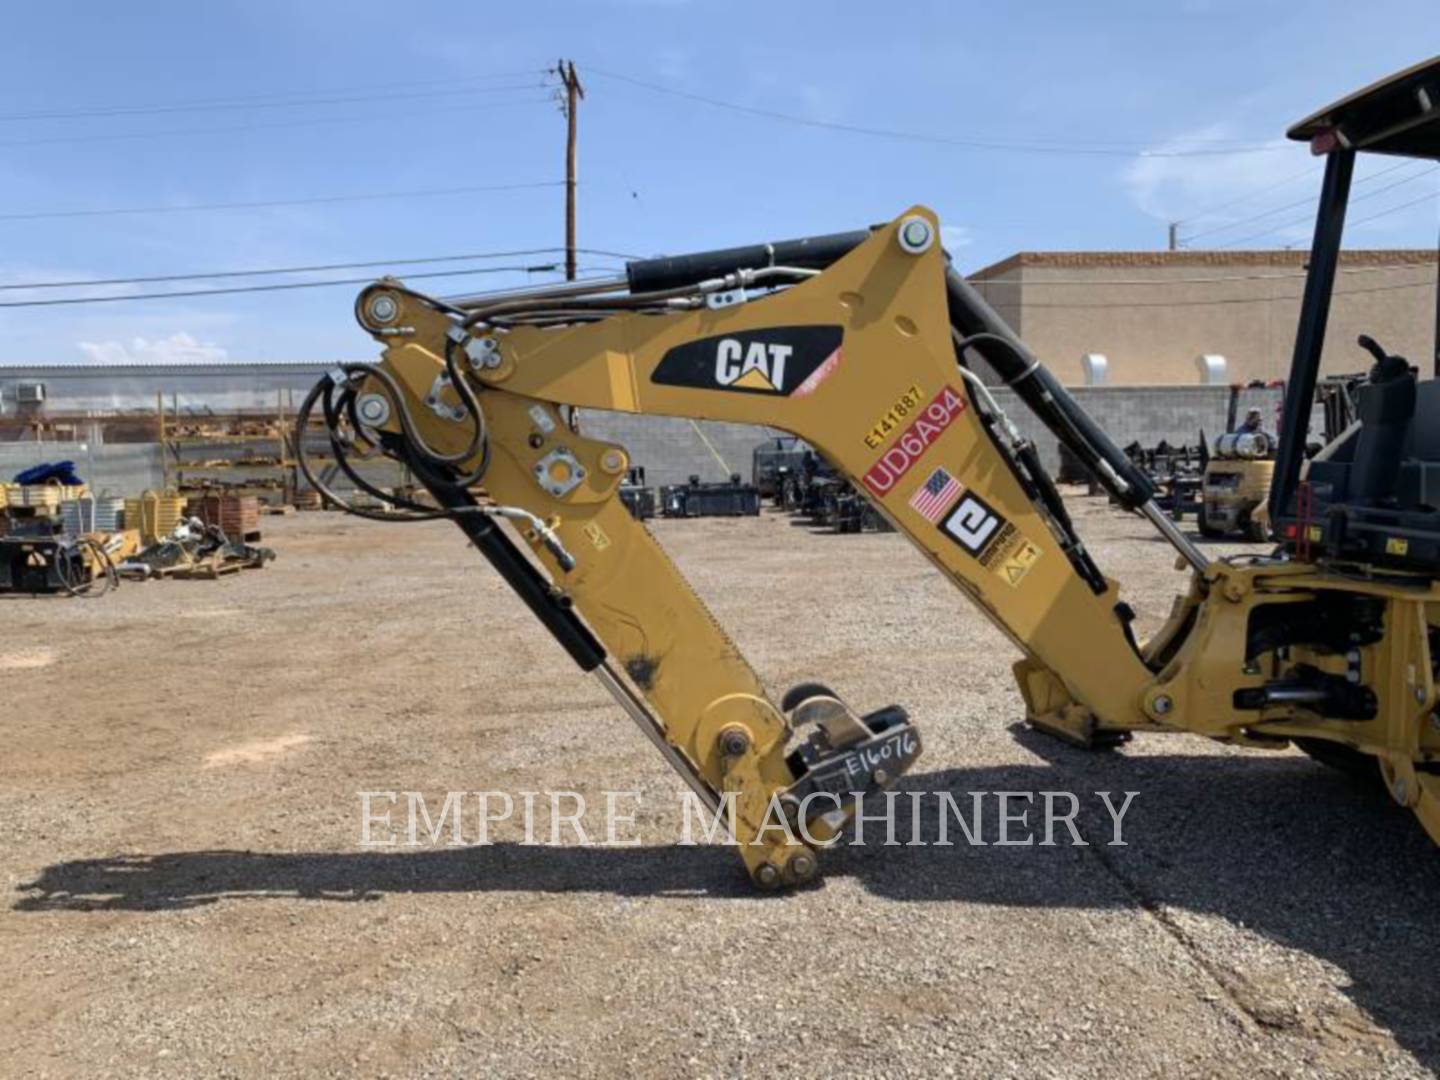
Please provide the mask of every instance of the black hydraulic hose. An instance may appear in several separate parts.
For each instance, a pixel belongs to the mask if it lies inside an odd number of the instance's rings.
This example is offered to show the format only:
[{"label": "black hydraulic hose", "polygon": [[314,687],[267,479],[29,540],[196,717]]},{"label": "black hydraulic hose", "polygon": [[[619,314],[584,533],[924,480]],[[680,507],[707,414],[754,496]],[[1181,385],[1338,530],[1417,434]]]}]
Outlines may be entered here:
[{"label": "black hydraulic hose", "polygon": [[554,311],[606,314],[639,310],[675,299],[694,298],[695,290],[691,285],[663,290],[623,295],[588,297],[566,297],[550,299],[535,298],[500,301],[487,307],[470,310],[459,324],[468,329],[497,317],[522,314],[543,314]]},{"label": "black hydraulic hose", "polygon": [[1076,453],[1121,505],[1134,510],[1153,498],[1153,485],[1080,407],[1049,370],[1035,358],[1005,321],[964,278],[952,269],[946,269],[947,299],[952,326],[963,338],[975,342],[977,351],[1058,439]]},{"label": "black hydraulic hose", "polygon": [[[352,505],[335,492],[312,472],[303,442],[308,426],[309,418],[318,399],[328,394],[335,384],[330,376],[326,375],[314,385],[303,401],[297,413],[296,426],[296,463],[307,481],[325,500],[339,508],[358,517],[385,522],[424,520],[411,514],[399,514],[369,511]],[[432,508],[422,508],[427,514],[433,512]]]},{"label": "black hydraulic hose", "polygon": [[626,276],[632,294],[691,288],[701,281],[717,278],[744,268],[782,266],[819,270],[825,269],[869,238],[871,230],[856,230],[848,232],[815,236],[690,254],[633,261],[626,264]]},{"label": "black hydraulic hose", "polygon": [[[118,587],[119,581],[118,571],[103,546],[91,538],[82,536],[73,541],[76,553],[89,549],[102,567],[99,577],[80,583],[72,581],[70,573],[70,560],[71,552],[62,546],[56,549],[56,573],[63,587],[70,596],[91,599],[98,599]],[[95,591],[96,581],[104,579],[104,588]]]},{"label": "black hydraulic hose", "polygon": [[355,469],[350,462],[348,452],[338,436],[337,429],[339,413],[344,410],[350,416],[358,432],[359,426],[355,419],[353,406],[355,395],[353,389],[347,386],[341,396],[340,402],[334,402],[331,396],[334,388],[333,384],[321,398],[325,413],[330,444],[337,464],[358,489],[382,501],[414,513],[405,516],[393,515],[391,520],[434,520],[450,516],[434,507],[428,507],[392,493],[387,493],[369,483]]},{"label": "black hydraulic hose", "polygon": [[483,513],[470,492],[462,488],[435,484],[426,467],[420,464],[417,473],[466,535],[583,671],[589,672],[601,666],[607,657],[604,647],[561,596],[508,537],[493,518]]}]

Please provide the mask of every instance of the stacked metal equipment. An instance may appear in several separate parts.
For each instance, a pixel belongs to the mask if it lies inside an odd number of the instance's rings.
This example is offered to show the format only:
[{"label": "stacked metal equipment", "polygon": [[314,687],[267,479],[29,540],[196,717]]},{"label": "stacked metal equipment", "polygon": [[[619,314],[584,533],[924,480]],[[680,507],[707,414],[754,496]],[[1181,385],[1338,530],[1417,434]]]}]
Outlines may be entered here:
[{"label": "stacked metal equipment", "polygon": [[124,511],[126,527],[137,530],[144,545],[152,545],[169,536],[183,518],[184,499],[177,493],[145,490],[138,498],[126,498]]},{"label": "stacked metal equipment", "polygon": [[752,484],[744,483],[739,474],[732,474],[727,482],[702,482],[698,475],[692,475],[687,484],[665,486],[660,489],[661,513],[666,517],[742,516],[758,516],[760,509],[760,497],[758,489]]},{"label": "stacked metal equipment", "polygon": [[87,533],[113,533],[123,528],[125,499],[113,496],[95,496],[86,494],[75,498],[63,500],[60,504],[62,530],[66,536],[75,537]]},{"label": "stacked metal equipment", "polygon": [[1163,439],[1153,447],[1144,447],[1136,441],[1124,448],[1125,455],[1150,481],[1155,491],[1155,503],[1178,522],[1187,514],[1197,514],[1203,503],[1201,491],[1203,479],[1210,454],[1202,431],[1197,445],[1173,446]]},{"label": "stacked metal equipment", "polygon": [[[11,483],[3,486],[3,508],[0,512],[0,592],[61,593],[78,596],[99,596],[109,591],[117,582],[112,555],[120,558],[133,539],[115,526],[105,531],[96,528],[96,501],[87,494],[84,484],[50,482],[31,484]],[[114,509],[106,502],[107,519]]]},{"label": "stacked metal equipment", "polygon": [[657,510],[656,489],[645,485],[645,470],[643,466],[633,466],[628,471],[625,479],[619,488],[619,498],[636,520],[644,521],[655,517]]},{"label": "stacked metal equipment", "polygon": [[776,437],[757,446],[753,453],[753,477],[756,488],[770,497],[778,508],[809,518],[818,525],[842,533],[893,531],[892,527],[856,489],[836,472],[823,457],[801,440],[793,437]]},{"label": "stacked metal equipment", "polygon": [[204,525],[218,527],[228,538],[250,542],[260,540],[260,502],[258,496],[215,492],[207,492],[202,494],[190,496],[186,506],[186,515],[199,519]]}]

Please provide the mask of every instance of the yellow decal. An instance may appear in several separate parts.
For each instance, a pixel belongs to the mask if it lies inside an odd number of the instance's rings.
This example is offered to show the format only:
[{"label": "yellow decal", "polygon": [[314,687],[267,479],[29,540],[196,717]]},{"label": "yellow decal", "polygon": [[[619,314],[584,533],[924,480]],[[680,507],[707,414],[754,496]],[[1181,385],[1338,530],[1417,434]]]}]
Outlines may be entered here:
[{"label": "yellow decal", "polygon": [[610,539],[597,522],[589,522],[583,528],[583,532],[597,551],[602,551],[610,546]]},{"label": "yellow decal", "polygon": [[1003,557],[995,571],[1011,586],[1017,586],[1040,556],[1041,550],[1028,540],[1021,538],[1008,554]]},{"label": "yellow decal", "polygon": [[1386,541],[1386,550],[1387,554],[1402,556],[1408,554],[1408,540],[1404,538],[1394,537],[1389,537]]},{"label": "yellow decal", "polygon": [[1321,527],[1312,525],[1307,528],[1306,533],[1307,539],[1312,542],[1318,542],[1322,540],[1323,534]]},{"label": "yellow decal", "polygon": [[905,420],[919,409],[922,403],[922,394],[918,385],[911,385],[904,393],[897,398],[891,407],[867,433],[863,439],[870,449],[879,449],[885,442],[890,434],[899,429]]}]

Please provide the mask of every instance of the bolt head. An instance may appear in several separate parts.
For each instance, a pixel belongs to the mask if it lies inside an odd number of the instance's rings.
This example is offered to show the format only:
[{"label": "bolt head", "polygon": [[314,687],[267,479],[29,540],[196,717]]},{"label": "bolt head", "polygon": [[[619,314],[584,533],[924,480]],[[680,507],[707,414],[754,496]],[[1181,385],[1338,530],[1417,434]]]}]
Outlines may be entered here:
[{"label": "bolt head", "polygon": [[384,324],[394,320],[399,311],[398,304],[393,296],[385,293],[381,293],[372,297],[368,302],[367,309],[369,316],[374,322]]},{"label": "bolt head", "polygon": [[757,884],[763,888],[770,889],[776,888],[780,884],[781,876],[779,871],[773,864],[765,863],[755,871],[754,878]]},{"label": "bolt head", "polygon": [[808,881],[814,877],[818,869],[818,862],[813,854],[807,851],[802,851],[795,854],[789,861],[788,866],[791,874],[798,883]]},{"label": "bolt head", "polygon": [[922,217],[910,217],[901,223],[898,233],[898,240],[902,249],[908,253],[917,255],[929,249],[933,241],[934,232],[929,222]]},{"label": "bolt head", "polygon": [[1160,715],[1165,715],[1172,711],[1174,704],[1173,699],[1168,695],[1163,694],[1156,697],[1153,704],[1154,711]]},{"label": "bolt head", "polygon": [[749,749],[750,743],[749,734],[742,728],[729,728],[721,732],[719,741],[721,750],[725,755],[733,757],[743,755]]},{"label": "bolt head", "polygon": [[357,412],[361,420],[368,424],[375,425],[383,424],[388,420],[390,411],[388,403],[380,394],[366,394],[361,396],[357,403]]}]

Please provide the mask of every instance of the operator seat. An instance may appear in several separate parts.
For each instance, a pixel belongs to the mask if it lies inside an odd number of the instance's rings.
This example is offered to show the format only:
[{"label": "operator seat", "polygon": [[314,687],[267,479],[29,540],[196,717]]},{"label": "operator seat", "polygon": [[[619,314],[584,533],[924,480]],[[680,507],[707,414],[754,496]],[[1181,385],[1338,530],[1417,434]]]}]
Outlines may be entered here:
[{"label": "operator seat", "polygon": [[1404,357],[1389,354],[1371,338],[1362,334],[1358,343],[1376,359],[1366,380],[1356,391],[1358,421],[1312,459],[1296,499],[1295,517],[1283,530],[1287,546],[1304,557],[1307,552],[1335,559],[1351,559],[1440,575],[1440,381],[1417,382],[1416,372]]}]

